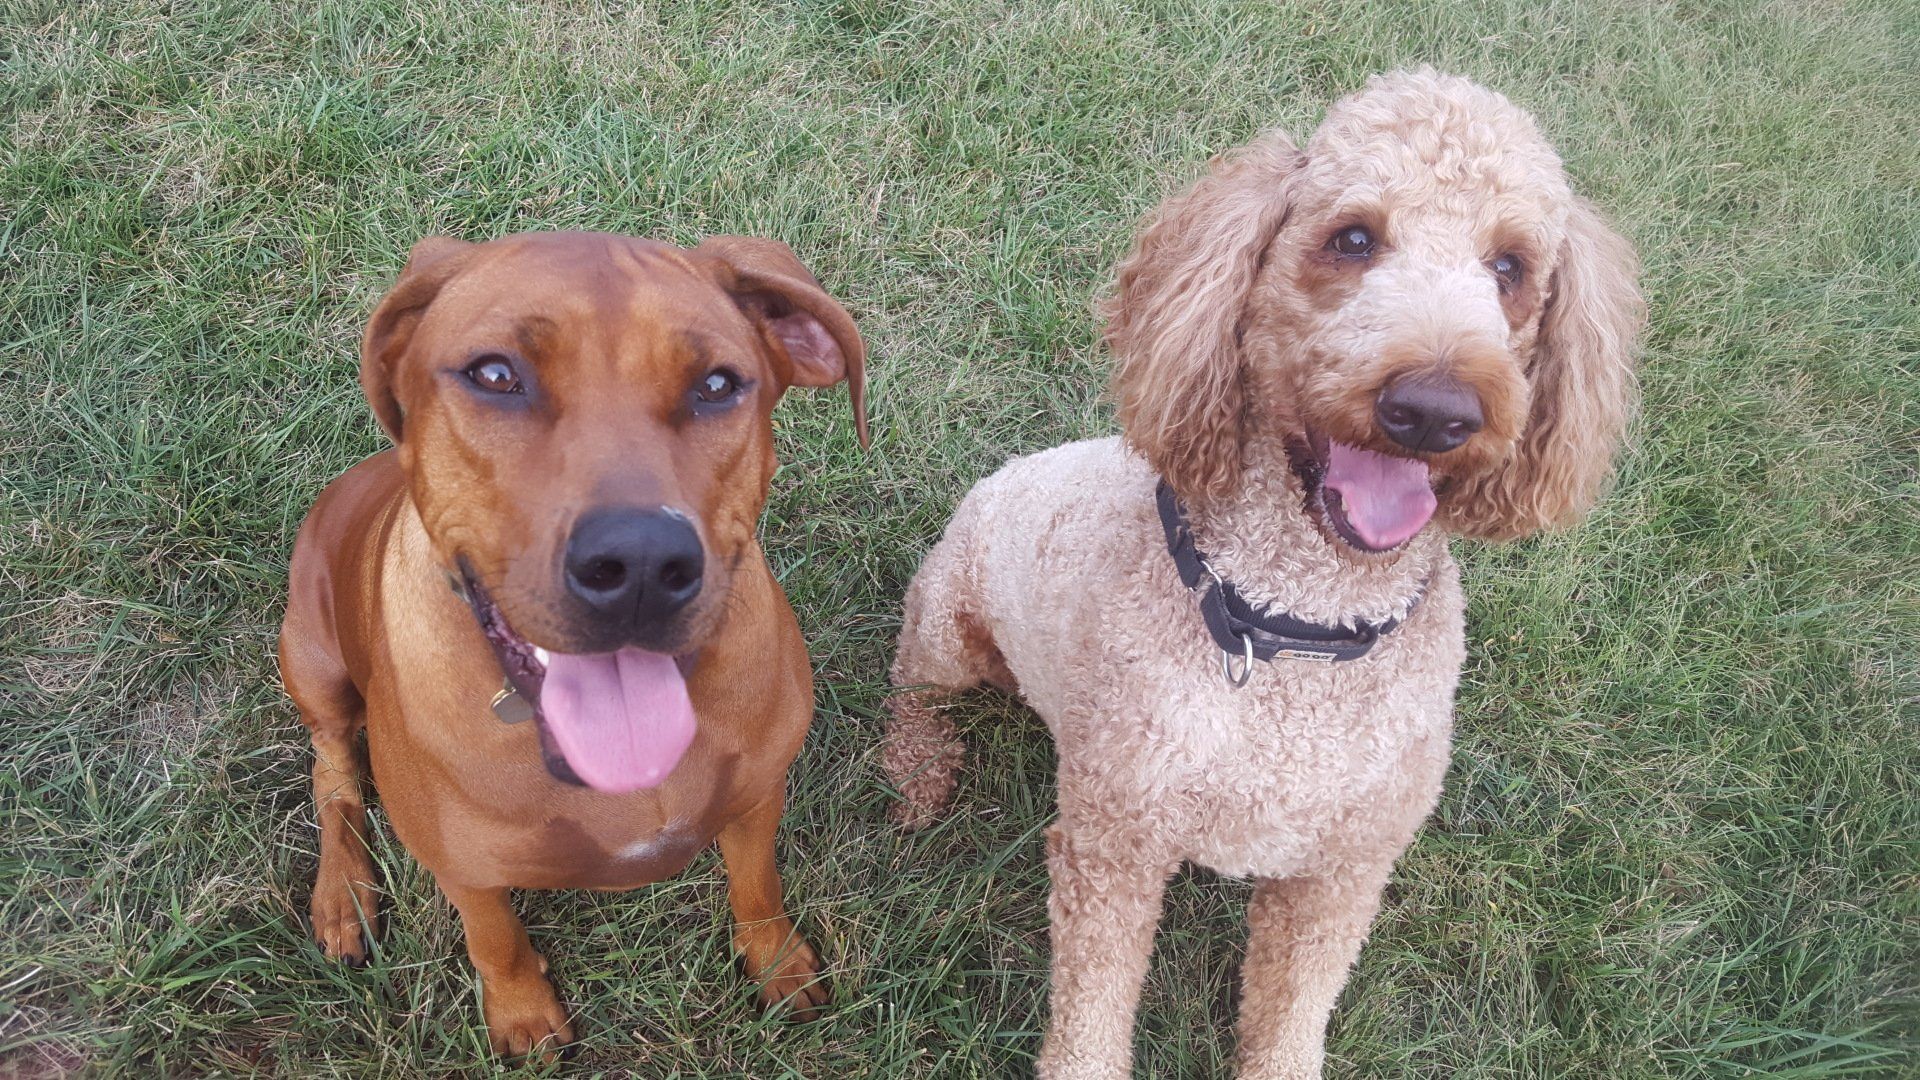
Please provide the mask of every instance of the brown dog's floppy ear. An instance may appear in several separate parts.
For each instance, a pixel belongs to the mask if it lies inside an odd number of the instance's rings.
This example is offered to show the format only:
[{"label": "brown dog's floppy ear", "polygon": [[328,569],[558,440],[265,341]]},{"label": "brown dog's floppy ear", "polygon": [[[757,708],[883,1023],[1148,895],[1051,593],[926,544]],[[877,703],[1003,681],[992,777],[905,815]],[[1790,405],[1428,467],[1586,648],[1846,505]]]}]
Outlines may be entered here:
[{"label": "brown dog's floppy ear", "polygon": [[422,314],[452,274],[457,271],[474,245],[449,237],[425,237],[415,244],[397,282],[383,298],[369,322],[362,338],[360,383],[379,424],[396,444],[402,439],[404,414],[392,390],[393,364],[403,352]]},{"label": "brown dog's floppy ear", "polygon": [[1503,468],[1467,483],[1442,505],[1452,506],[1447,522],[1457,533],[1489,539],[1509,539],[1575,520],[1595,503],[1611,470],[1616,447],[1633,409],[1636,395],[1635,358],[1638,336],[1645,320],[1645,305],[1637,283],[1638,262],[1632,247],[1609,227],[1585,200],[1576,199],[1569,218],[1567,235],[1550,282],[1540,331],[1527,369],[1531,389],[1529,415],[1517,450]]},{"label": "brown dog's floppy ear", "polygon": [[865,406],[865,346],[849,314],[820,285],[783,242],[751,237],[715,236],[705,239],[694,251],[714,257],[730,271],[721,284],[747,314],[759,324],[791,361],[791,382],[798,386],[823,387],[847,381],[860,446],[870,445]]},{"label": "brown dog's floppy ear", "polygon": [[1288,180],[1305,160],[1288,135],[1273,130],[1211,164],[1209,172],[1184,193],[1166,200],[1146,220],[1131,253],[1119,265],[1113,294],[1101,304],[1106,340],[1117,363],[1112,385],[1125,438],[1190,505],[1224,493],[1240,473],[1245,399],[1238,338],[1241,316],[1267,251],[1285,219],[1289,204]]}]

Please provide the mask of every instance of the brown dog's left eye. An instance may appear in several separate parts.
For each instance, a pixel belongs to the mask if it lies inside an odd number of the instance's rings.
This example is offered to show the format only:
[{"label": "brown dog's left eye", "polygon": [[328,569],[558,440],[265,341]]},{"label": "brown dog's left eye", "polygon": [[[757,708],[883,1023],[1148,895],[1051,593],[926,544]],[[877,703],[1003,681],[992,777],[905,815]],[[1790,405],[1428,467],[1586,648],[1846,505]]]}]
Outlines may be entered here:
[{"label": "brown dog's left eye", "polygon": [[1488,265],[1499,281],[1503,289],[1509,289],[1518,284],[1524,273],[1524,265],[1518,257],[1510,253],[1503,253],[1491,261]]},{"label": "brown dog's left eye", "polygon": [[481,389],[495,393],[508,394],[521,392],[523,388],[520,378],[509,361],[500,356],[487,356],[475,361],[465,369],[466,377]]},{"label": "brown dog's left eye", "polygon": [[695,393],[699,400],[709,403],[721,403],[733,397],[741,390],[741,383],[738,377],[725,369],[715,369],[704,377],[696,387]]}]

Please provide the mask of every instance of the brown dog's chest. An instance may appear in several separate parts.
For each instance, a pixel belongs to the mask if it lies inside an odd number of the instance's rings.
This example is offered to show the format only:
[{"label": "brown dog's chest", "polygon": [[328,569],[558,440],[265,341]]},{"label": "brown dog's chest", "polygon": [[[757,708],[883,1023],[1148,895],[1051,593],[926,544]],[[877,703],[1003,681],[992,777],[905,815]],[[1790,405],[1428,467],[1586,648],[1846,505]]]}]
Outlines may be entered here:
[{"label": "brown dog's chest", "polygon": [[563,784],[546,773],[531,731],[517,725],[490,732],[485,726],[499,721],[480,715],[455,756],[415,739],[405,721],[369,709],[369,748],[377,788],[393,828],[413,855],[433,872],[472,884],[535,888],[629,889],[678,874],[711,841],[725,824],[760,801],[770,781],[784,771],[787,761],[751,757],[727,747],[724,731],[702,731],[680,767],[657,789],[615,796]]},{"label": "brown dog's chest", "polygon": [[472,805],[441,807],[434,823],[434,836],[415,848],[434,847],[459,873],[521,888],[557,889],[576,888],[623,890],[659,881],[680,872],[711,841],[719,826],[708,820],[670,816],[659,807],[659,799],[628,797],[613,806],[551,806],[532,815],[500,815]]},{"label": "brown dog's chest", "polygon": [[489,705],[499,686],[499,670],[465,607],[430,576],[399,569],[409,543],[388,555],[384,645],[367,675],[367,741],[377,789],[395,831],[420,863],[439,875],[480,887],[625,889],[657,881],[681,871],[730,821],[778,793],[812,714],[810,673],[796,622],[761,564],[746,568],[731,629],[702,652],[688,685],[697,720],[695,739],[668,779],[655,789],[614,796],[558,781],[546,770],[534,722],[503,723]]}]

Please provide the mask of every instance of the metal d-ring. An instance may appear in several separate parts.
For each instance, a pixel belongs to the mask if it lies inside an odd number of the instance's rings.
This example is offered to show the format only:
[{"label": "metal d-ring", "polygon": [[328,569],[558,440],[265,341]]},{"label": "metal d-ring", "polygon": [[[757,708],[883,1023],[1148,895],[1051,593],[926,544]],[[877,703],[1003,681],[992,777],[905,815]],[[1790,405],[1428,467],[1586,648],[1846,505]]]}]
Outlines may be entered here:
[{"label": "metal d-ring", "polygon": [[1239,635],[1244,645],[1243,667],[1237,677],[1234,673],[1232,662],[1235,657],[1233,653],[1222,649],[1222,667],[1224,676],[1231,686],[1236,689],[1244,687],[1250,678],[1254,661],[1253,644],[1250,635],[1243,633]]}]

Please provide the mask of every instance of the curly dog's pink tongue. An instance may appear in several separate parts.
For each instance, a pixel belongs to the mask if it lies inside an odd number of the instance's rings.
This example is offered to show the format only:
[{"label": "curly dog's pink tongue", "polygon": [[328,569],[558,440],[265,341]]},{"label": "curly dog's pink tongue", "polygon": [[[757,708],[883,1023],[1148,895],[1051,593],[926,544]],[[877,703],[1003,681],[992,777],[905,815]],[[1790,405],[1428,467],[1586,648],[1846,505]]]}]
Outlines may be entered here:
[{"label": "curly dog's pink tongue", "polygon": [[1322,486],[1338,494],[1346,522],[1367,546],[1379,550],[1395,547],[1419,532],[1437,507],[1425,463],[1414,459],[1401,458],[1329,441],[1327,466]]},{"label": "curly dog's pink tongue", "polygon": [[696,723],[684,678],[672,656],[627,647],[614,653],[585,655],[550,654],[540,693],[540,710],[549,731],[572,770],[591,788],[615,794],[653,787],[663,781],[679,761],[693,738]]}]

